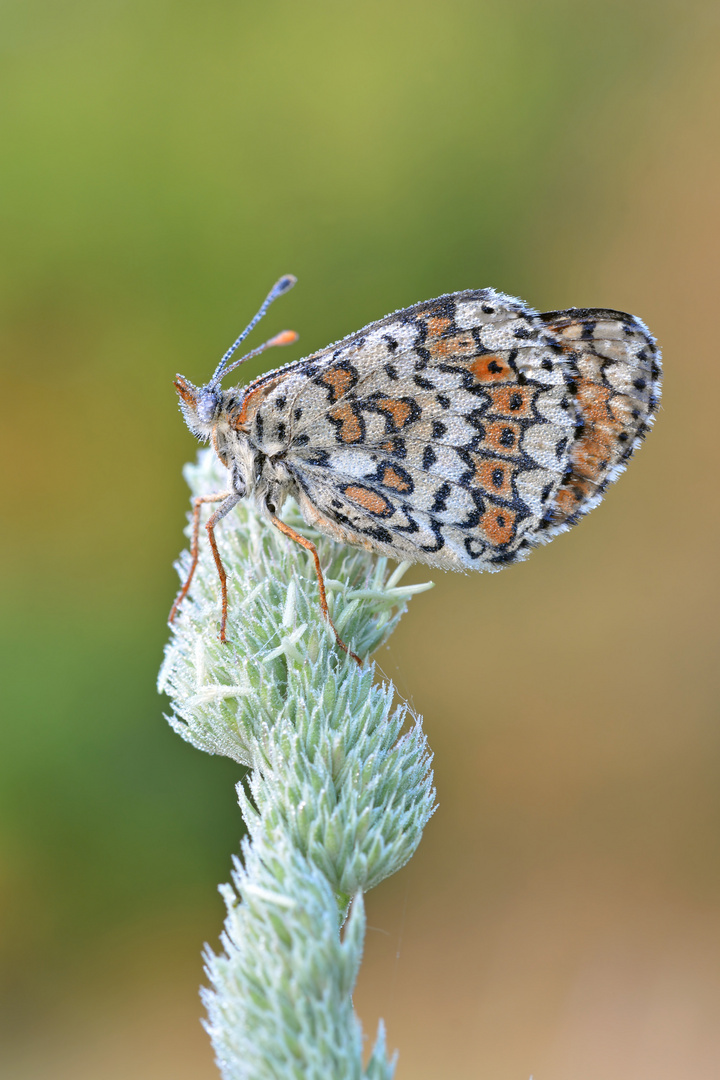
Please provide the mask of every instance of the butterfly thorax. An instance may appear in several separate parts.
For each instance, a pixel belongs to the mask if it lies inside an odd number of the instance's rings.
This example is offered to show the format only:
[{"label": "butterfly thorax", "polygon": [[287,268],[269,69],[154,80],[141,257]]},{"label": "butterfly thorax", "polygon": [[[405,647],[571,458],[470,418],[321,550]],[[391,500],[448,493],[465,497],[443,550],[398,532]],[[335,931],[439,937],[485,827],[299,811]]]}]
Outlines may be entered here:
[{"label": "butterfly thorax", "polygon": [[242,388],[232,388],[226,391],[210,386],[197,388],[179,375],[175,382],[184,418],[191,432],[202,442],[210,442],[222,463],[229,470],[232,489],[243,497],[252,497],[260,509],[279,510],[286,498],[293,493],[295,484],[281,456],[286,446],[281,442],[276,445],[258,445],[257,434],[252,432],[252,421],[258,407],[257,394]]}]

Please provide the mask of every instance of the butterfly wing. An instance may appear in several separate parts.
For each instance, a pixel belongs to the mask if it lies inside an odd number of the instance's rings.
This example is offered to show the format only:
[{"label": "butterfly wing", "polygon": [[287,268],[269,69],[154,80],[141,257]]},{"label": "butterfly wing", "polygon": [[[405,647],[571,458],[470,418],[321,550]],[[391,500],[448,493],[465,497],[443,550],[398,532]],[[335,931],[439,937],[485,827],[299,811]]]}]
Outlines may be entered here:
[{"label": "butterfly wing", "polygon": [[279,394],[285,423],[291,423],[286,460],[298,484],[300,502],[306,517],[335,535],[400,558],[455,568],[498,569],[524,552],[566,472],[566,449],[576,428],[576,412],[566,384],[562,347],[522,302],[487,290],[449,295],[396,313],[309,359],[267,398],[262,410],[262,436],[268,441],[268,419]]},{"label": "butterfly wing", "polygon": [[[519,301],[488,289],[453,294],[397,312],[311,357],[267,377],[250,436],[267,453],[281,451],[296,484],[298,499],[306,519],[335,537],[396,557],[457,569],[499,569],[577,519],[581,512],[576,497],[568,514],[573,447],[583,436],[590,447],[584,412],[598,382],[598,360],[586,361],[575,343],[574,312],[539,316]],[[602,481],[583,476],[589,485],[586,503],[596,497]],[[607,331],[599,347],[607,351]]]},{"label": "butterfly wing", "polygon": [[572,525],[600,501],[608,485],[620,475],[652,424],[659,405],[661,386],[661,357],[655,340],[641,320],[629,314],[607,309],[571,309],[541,314],[541,321],[561,342],[573,379],[581,424],[570,449],[567,475],[556,496],[546,525],[549,537]]}]

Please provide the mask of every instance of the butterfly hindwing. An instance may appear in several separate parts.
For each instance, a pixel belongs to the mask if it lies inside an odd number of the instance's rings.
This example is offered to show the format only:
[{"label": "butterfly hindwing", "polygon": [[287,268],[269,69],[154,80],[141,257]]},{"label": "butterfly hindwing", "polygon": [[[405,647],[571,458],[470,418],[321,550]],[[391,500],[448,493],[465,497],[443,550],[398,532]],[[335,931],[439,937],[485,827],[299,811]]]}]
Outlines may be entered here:
[{"label": "butterfly hindwing", "polygon": [[568,474],[555,499],[545,524],[551,537],[560,529],[573,524],[599,502],[608,485],[617,479],[653,422],[659,403],[661,377],[660,354],[654,339],[643,323],[633,315],[606,309],[571,309],[564,311],[545,313],[539,317],[561,342],[572,376],[573,390],[579,413],[579,427],[569,455]]}]

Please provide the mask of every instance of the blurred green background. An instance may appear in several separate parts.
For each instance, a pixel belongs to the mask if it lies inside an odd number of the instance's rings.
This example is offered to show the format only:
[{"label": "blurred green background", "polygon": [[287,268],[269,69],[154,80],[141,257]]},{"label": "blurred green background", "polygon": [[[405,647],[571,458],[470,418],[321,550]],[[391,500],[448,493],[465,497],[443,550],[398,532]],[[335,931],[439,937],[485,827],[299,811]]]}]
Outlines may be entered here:
[{"label": "blurred green background", "polygon": [[493,284],[541,309],[605,305],[641,314],[661,341],[666,360],[665,410],[627,474],[581,527],[499,576],[434,575],[436,590],[417,599],[379,663],[427,720],[441,805],[412,864],[369,897],[369,942],[355,1002],[370,1033],[380,1013],[401,1053],[397,1079],[709,1080],[720,1075],[720,744],[717,711],[717,308],[720,232],[718,123],[720,8],[716,0],[511,0],[243,2],[239,0],[5,0],[0,9],[0,310],[3,372],[2,713],[0,784],[2,864],[3,1074],[15,1080],[203,1080],[217,1075],[198,1018],[202,941],[216,943],[223,914],[215,886],[226,879],[242,828],[233,789],[238,767],[186,747],[166,726],[155,688],[188,500],[180,465],[196,452],[170,385],[176,371],[202,382],[280,273],[295,272],[300,284],[266,319],[266,335],[291,325],[302,342],[245,373],[301,356],[401,306],[449,291]]}]

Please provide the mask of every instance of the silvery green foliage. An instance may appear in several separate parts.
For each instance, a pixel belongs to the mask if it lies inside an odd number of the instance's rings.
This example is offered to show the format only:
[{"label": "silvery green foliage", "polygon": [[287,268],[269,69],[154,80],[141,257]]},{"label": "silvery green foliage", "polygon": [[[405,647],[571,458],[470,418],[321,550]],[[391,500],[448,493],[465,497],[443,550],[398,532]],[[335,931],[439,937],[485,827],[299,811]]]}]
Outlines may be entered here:
[{"label": "silvery green foliage", "polygon": [[[219,591],[216,569],[202,529],[200,561],[191,592],[179,612],[160,677],[160,687],[173,699],[172,727],[199,749],[226,755],[250,767],[246,786],[238,784],[238,797],[249,833],[229,885],[222,890],[228,909],[221,956],[206,952],[206,969],[212,988],[202,991],[216,1058],[224,1080],[390,1080],[395,1062],[387,1058],[382,1024],[369,1063],[362,1065],[363,1036],[351,1001],[364,941],[363,894],[411,858],[434,806],[430,757],[420,723],[403,704],[393,708],[393,686],[374,683],[374,664],[361,667],[340,651],[320,611],[311,558],[242,503],[217,529],[218,545],[228,573],[229,601],[228,645],[218,641]],[[400,586],[403,566],[390,575],[385,560],[330,541],[307,527],[294,507],[285,506],[283,517],[316,543],[325,572],[331,614],[342,638],[364,659],[388,638],[412,594],[429,586]],[[223,490],[224,472],[212,453],[204,450],[185,474],[194,495]],[[190,562],[186,552],[178,567],[183,578]]]}]

